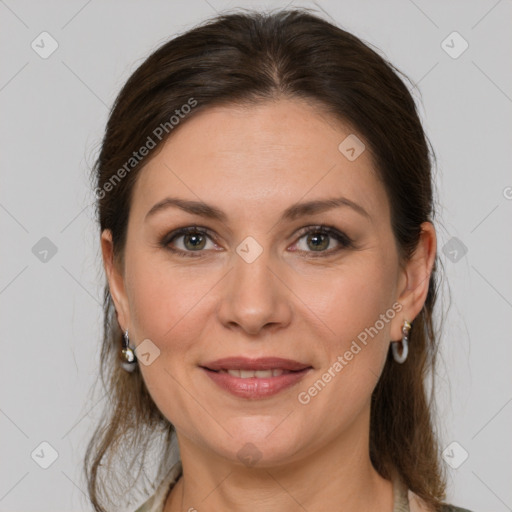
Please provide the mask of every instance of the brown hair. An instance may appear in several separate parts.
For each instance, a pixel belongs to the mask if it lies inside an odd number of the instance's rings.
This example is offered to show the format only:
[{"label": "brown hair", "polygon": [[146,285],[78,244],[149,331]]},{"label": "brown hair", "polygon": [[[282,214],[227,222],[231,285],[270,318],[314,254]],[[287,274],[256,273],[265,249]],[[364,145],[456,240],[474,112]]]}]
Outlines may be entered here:
[{"label": "brown hair", "polygon": [[[418,244],[422,222],[434,220],[431,166],[434,156],[418,115],[413,97],[399,76],[400,72],[369,46],[353,35],[303,9],[266,13],[249,11],[219,15],[165,43],[149,56],[131,76],[117,97],[109,118],[100,153],[93,170],[97,197],[97,212],[101,231],[111,230],[116,264],[122,265],[132,191],[139,172],[173,132],[199,111],[214,105],[247,104],[282,98],[301,98],[321,106],[333,116],[354,129],[364,141],[374,160],[377,174],[385,186],[391,209],[391,222],[402,264],[408,259]],[[435,510],[440,510],[445,496],[446,479],[433,422],[435,406],[433,396],[438,333],[434,331],[433,312],[439,285],[438,270],[439,262],[436,255],[425,305],[412,324],[408,361],[398,366],[389,351],[383,372],[372,394],[370,433],[370,456],[375,469],[386,479],[396,470],[407,486]],[[161,443],[158,479],[169,469],[169,457],[174,428],[156,407],[144,384],[139,369],[129,374],[119,367],[119,359],[122,337],[107,283],[104,294],[104,336],[101,354],[101,376],[109,401],[102,420],[89,443],[84,463],[90,498],[96,511],[106,511],[101,500],[112,495],[116,480],[114,458],[132,467],[138,459],[141,468],[152,442]],[[156,146],[142,163],[130,161],[134,151],[147,144],[150,138]],[[118,480],[123,495],[131,486],[125,472]],[[176,127],[171,120],[178,110],[189,114],[181,116]],[[425,379],[432,376],[430,397],[426,393]],[[194,102],[197,107],[181,110]]]}]

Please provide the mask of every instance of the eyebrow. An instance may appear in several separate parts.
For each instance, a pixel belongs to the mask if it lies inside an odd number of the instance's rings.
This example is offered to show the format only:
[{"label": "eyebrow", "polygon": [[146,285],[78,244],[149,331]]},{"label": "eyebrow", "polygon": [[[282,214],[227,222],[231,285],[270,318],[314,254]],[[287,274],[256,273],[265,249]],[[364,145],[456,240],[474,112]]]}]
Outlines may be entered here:
[{"label": "eyebrow", "polygon": [[[293,220],[303,216],[321,213],[334,208],[344,207],[348,207],[365,217],[371,220],[369,213],[360,205],[344,197],[339,197],[335,198],[322,200],[315,200],[295,204],[287,208],[282,215],[280,221]],[[221,210],[213,206],[201,201],[186,200],[174,197],[167,197],[157,203],[146,213],[145,220],[159,212],[163,211],[171,207],[178,208],[188,213],[219,221],[225,223],[227,220],[227,215]]]}]

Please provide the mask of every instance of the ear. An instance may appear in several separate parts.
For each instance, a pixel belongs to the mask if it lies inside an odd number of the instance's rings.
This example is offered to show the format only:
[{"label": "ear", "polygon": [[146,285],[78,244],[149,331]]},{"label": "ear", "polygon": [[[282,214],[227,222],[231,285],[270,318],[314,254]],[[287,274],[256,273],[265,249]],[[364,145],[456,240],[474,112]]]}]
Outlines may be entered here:
[{"label": "ear", "polygon": [[437,243],[435,229],[431,222],[425,222],[421,224],[421,233],[417,248],[400,273],[399,282],[399,295],[397,302],[402,305],[402,309],[394,318],[391,328],[391,341],[399,341],[402,337],[401,330],[405,319],[412,324],[414,319],[419,313],[423,307],[429,290],[430,277],[436,256]]},{"label": "ear", "polygon": [[114,260],[112,237],[111,231],[107,229],[101,233],[101,247],[104,267],[108,282],[110,291],[114,304],[117,315],[118,323],[123,331],[128,328],[130,323],[128,303],[127,297],[125,291],[123,272],[118,266]]}]

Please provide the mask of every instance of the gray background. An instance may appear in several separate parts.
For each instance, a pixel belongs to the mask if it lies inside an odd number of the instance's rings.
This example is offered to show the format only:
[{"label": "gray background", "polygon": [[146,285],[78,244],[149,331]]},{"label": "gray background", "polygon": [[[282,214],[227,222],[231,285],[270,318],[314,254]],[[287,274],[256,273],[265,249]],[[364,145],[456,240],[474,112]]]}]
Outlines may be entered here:
[{"label": "gray background", "polygon": [[[1,369],[0,406],[0,511],[70,511],[88,510],[81,464],[86,442],[103,404],[87,395],[96,375],[101,322],[101,286],[103,282],[100,253],[88,173],[98,149],[110,106],[124,81],[149,52],[169,37],[218,12],[238,6],[270,8],[284,6],[286,2],[226,2],[222,0],[152,1],[56,1],[39,2],[0,0],[1,45],[0,94],[1,111],[0,260]],[[441,433],[449,465],[449,501],[476,511],[512,511],[512,402],[511,364],[512,360],[512,238],[510,234],[512,206],[511,140],[512,86],[512,1],[348,1],[320,1],[318,12],[374,45],[419,86],[423,121],[438,156],[439,250],[450,284],[452,305],[447,314],[437,386],[443,427]],[[46,30],[58,43],[57,50],[45,60],[31,48],[32,41],[42,46],[40,34]],[[39,443],[48,442],[59,456],[47,470],[39,465],[51,462],[51,449]],[[465,43],[451,32],[458,31],[470,47],[456,58]],[[290,5],[316,7],[313,3],[296,1]],[[45,39],[45,51],[51,48],[49,39]]]}]

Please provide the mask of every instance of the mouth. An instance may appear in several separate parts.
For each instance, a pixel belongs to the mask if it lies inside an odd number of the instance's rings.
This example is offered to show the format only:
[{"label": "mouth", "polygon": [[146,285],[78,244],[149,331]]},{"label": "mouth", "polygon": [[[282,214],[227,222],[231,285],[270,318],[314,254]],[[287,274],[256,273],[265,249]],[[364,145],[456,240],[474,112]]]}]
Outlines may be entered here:
[{"label": "mouth", "polygon": [[242,357],[230,357],[206,363],[199,366],[219,387],[235,396],[250,399],[258,399],[270,397],[302,380],[306,374],[314,368],[310,365],[289,359],[275,358],[268,358],[250,359]]},{"label": "mouth", "polygon": [[[279,371],[288,372],[301,371],[307,368],[311,368],[311,365],[294,360],[275,357],[267,357],[254,359],[238,356],[236,357],[228,357],[205,363],[201,367],[214,371],[265,372],[272,371]],[[269,375],[265,375],[267,378]]]},{"label": "mouth", "polygon": [[225,374],[229,374],[230,376],[244,379],[251,378],[257,378],[261,379],[266,378],[277,377],[284,374],[297,373],[303,370],[288,370],[280,368],[275,368],[264,370],[231,369],[213,370],[204,366],[204,369],[217,373]]}]

